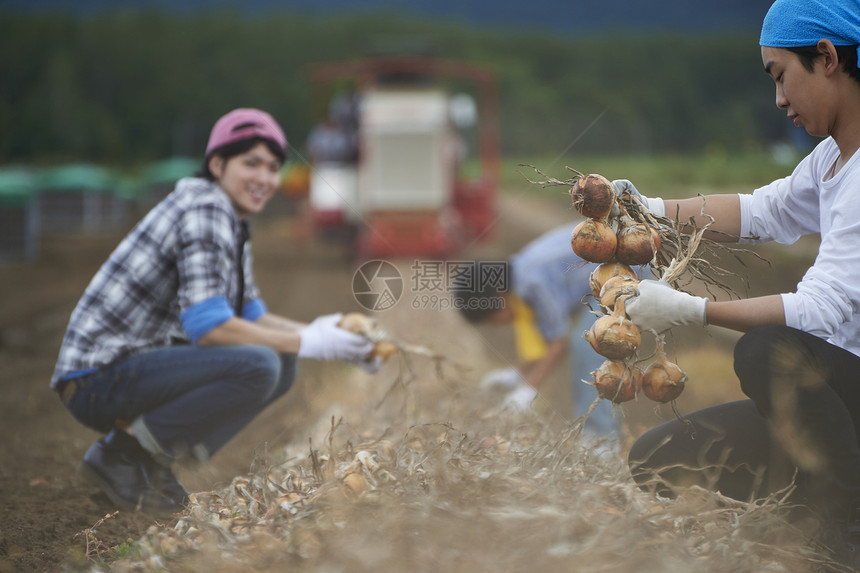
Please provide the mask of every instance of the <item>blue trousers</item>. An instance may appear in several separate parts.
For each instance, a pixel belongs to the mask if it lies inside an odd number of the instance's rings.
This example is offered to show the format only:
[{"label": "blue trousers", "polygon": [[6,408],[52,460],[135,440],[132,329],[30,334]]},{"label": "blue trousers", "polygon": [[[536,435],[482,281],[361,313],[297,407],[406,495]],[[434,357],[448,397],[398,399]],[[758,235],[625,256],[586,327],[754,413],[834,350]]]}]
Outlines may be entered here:
[{"label": "blue trousers", "polygon": [[129,427],[142,446],[164,463],[189,455],[204,461],[225,444],[272,402],[287,392],[296,376],[296,355],[280,355],[268,347],[251,345],[233,346],[188,346],[166,347],[127,357],[88,375],[75,379],[77,390],[66,406],[76,419],[88,427],[103,432]]}]

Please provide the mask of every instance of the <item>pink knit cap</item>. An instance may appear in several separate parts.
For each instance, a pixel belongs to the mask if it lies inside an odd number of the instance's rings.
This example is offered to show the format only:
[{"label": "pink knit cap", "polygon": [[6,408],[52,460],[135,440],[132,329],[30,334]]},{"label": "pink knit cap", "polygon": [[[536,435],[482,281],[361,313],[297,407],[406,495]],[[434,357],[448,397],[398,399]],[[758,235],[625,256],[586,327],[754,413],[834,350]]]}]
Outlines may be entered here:
[{"label": "pink knit cap", "polygon": [[271,115],[261,110],[252,108],[239,108],[231,111],[220,118],[213,127],[206,148],[207,158],[212,151],[224,145],[254,137],[266,138],[275,142],[282,150],[286,151],[287,140],[283,131]]}]

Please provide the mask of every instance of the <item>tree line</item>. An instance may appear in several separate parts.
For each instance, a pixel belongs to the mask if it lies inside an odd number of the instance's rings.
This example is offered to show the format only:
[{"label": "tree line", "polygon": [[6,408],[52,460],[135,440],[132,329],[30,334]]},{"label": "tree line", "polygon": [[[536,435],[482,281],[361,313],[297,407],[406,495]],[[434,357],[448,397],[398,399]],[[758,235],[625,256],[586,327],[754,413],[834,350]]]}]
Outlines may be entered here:
[{"label": "tree line", "polygon": [[480,29],[456,23],[379,14],[323,17],[281,13],[247,16],[235,12],[181,13],[125,10],[86,16],[0,11],[0,163],[88,160],[129,166],[172,155],[200,155],[213,120],[231,108],[247,105],[266,109],[282,122],[292,144],[299,148],[324,107],[309,85],[307,67],[312,62],[345,60],[365,56],[376,47],[405,38],[431,45],[436,56],[484,63],[495,71],[499,82],[503,152],[530,156],[571,152],[639,154],[700,151],[715,146],[731,153],[786,138],[789,133],[783,114],[774,108],[773,86],[762,70],[755,32],[703,35],[605,30],[569,37],[538,30]]}]

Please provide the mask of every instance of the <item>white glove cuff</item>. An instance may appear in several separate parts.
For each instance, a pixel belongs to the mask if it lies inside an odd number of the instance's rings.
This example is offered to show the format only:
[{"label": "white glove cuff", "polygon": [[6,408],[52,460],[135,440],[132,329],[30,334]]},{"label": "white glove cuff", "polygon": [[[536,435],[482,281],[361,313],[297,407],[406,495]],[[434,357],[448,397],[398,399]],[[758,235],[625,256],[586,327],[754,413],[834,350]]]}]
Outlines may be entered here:
[{"label": "white glove cuff", "polygon": [[701,326],[708,326],[707,319],[707,313],[706,311],[708,299],[703,297],[694,297],[697,304],[696,312],[691,317],[691,318],[686,324]]},{"label": "white glove cuff", "polygon": [[301,358],[319,359],[322,352],[322,340],[319,331],[306,327],[299,330],[300,340],[300,344],[297,356]]},{"label": "white glove cuff", "polygon": [[673,325],[680,326],[707,326],[706,313],[707,298],[697,296],[682,292],[672,290],[672,297],[674,300],[674,308],[669,315],[677,317],[670,321]]},{"label": "white glove cuff", "polygon": [[660,217],[666,217],[666,211],[665,204],[663,199],[659,197],[643,197],[644,201],[649,211],[654,215]]}]

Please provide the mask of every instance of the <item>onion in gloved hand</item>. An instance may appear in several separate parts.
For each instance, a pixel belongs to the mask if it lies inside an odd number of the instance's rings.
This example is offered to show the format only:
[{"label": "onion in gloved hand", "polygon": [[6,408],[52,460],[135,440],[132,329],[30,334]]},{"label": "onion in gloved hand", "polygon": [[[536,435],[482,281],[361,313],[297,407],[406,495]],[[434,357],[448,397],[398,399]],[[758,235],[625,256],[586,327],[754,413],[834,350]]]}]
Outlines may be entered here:
[{"label": "onion in gloved hand", "polygon": [[385,333],[373,319],[360,313],[353,312],[344,315],[338,326],[343,329],[364,336],[373,342],[373,347],[369,355],[371,357],[380,357],[383,363],[392,355],[398,351],[398,347],[392,342],[381,338]]},{"label": "onion in gloved hand", "polygon": [[318,317],[307,326],[298,331],[301,338],[298,354],[299,358],[307,358],[321,360],[337,360],[349,362],[357,362],[366,357],[373,350],[373,343],[365,337],[341,328],[338,326],[343,314],[337,313]]}]

